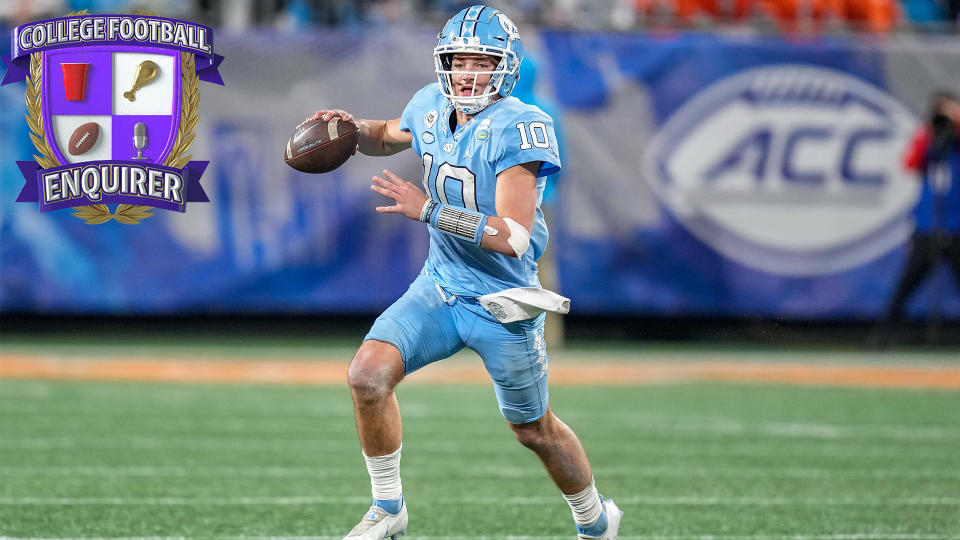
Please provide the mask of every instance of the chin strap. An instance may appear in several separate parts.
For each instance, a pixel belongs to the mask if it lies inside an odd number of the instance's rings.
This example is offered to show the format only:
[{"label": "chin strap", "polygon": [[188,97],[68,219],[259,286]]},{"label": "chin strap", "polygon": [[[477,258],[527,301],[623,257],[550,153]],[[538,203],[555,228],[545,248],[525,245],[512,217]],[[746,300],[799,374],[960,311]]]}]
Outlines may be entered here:
[{"label": "chin strap", "polygon": [[493,94],[491,95],[483,96],[473,99],[461,99],[455,98],[450,100],[452,103],[455,109],[466,114],[476,114],[482,111],[490,105],[493,101],[493,97],[498,94]]}]

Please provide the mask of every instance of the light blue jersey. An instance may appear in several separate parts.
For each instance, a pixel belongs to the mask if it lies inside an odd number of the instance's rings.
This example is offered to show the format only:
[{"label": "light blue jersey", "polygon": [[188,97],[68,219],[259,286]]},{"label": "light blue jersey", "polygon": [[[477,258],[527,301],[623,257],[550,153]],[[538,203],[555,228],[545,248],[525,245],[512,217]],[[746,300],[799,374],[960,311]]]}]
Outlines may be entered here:
[{"label": "light blue jersey", "polygon": [[540,206],[547,176],[557,173],[561,167],[552,118],[538,108],[511,97],[498,100],[474,116],[466,126],[457,127],[452,105],[441,93],[435,82],[417,92],[402,113],[400,128],[413,134],[413,148],[423,160],[425,191],[436,201],[477,211],[490,216],[497,215],[495,200],[498,174],[515,165],[541,161],[537,177],[537,206],[529,248],[521,259],[494,252],[429,227],[430,246],[424,269],[449,292],[460,296],[475,297],[515,287],[539,287],[536,262],[546,249],[548,232]]}]

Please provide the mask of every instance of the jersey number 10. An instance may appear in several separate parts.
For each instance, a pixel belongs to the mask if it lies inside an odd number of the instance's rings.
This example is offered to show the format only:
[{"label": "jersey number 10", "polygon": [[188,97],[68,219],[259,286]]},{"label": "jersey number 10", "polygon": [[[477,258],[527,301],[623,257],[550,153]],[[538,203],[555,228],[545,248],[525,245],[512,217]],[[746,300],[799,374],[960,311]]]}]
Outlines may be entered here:
[{"label": "jersey number 10", "polygon": [[520,150],[526,150],[535,147],[545,149],[550,148],[547,132],[547,128],[543,122],[536,121],[529,124],[529,136],[526,122],[517,123],[516,126],[520,134],[521,142]]},{"label": "jersey number 10", "polygon": [[[464,207],[471,210],[478,211],[476,196],[476,178],[474,173],[466,167],[452,165],[445,161],[437,170],[435,190],[441,203],[448,204],[447,187],[447,179],[459,180],[461,190],[460,194]],[[423,185],[428,195],[432,192],[429,185],[434,156],[429,153],[423,153]]]},{"label": "jersey number 10", "polygon": [[[424,188],[428,194],[435,191],[441,203],[449,204],[447,180],[451,179],[459,181],[461,191],[460,196],[465,208],[478,212],[478,206],[476,196],[476,176],[468,167],[456,166],[446,162],[439,166],[435,180],[435,189],[431,191],[430,180],[434,156],[429,153],[423,153],[423,176],[422,181]],[[519,130],[521,141],[520,150],[526,150],[534,147],[545,149],[550,147],[549,139],[546,126],[543,122],[535,121],[528,124],[524,122],[517,123],[515,127]],[[450,186],[455,190],[455,186]]]}]

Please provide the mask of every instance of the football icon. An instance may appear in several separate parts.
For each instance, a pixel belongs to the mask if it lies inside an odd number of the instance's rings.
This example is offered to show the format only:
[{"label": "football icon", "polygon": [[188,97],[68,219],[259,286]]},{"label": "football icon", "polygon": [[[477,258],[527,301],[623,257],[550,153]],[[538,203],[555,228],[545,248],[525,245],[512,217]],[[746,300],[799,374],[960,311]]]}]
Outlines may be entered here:
[{"label": "football icon", "polygon": [[81,155],[92,149],[98,139],[100,131],[99,125],[95,122],[88,122],[77,127],[70,136],[68,144],[68,153],[75,156]]},{"label": "football icon", "polygon": [[298,125],[293,134],[287,141],[284,157],[287,164],[298,171],[310,173],[324,173],[334,170],[347,161],[353,153],[359,141],[359,126],[354,122],[335,117],[328,121],[318,119],[305,121]]}]

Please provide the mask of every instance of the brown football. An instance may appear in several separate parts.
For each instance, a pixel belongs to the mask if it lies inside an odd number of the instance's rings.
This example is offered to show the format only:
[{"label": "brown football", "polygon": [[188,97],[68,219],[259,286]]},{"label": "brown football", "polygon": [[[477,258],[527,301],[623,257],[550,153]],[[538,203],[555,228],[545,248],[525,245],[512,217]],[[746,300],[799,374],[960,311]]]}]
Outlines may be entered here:
[{"label": "brown football", "polygon": [[288,140],[285,149],[284,157],[287,164],[298,171],[309,173],[325,173],[337,169],[350,158],[359,141],[359,128],[355,122],[335,117],[328,122],[318,119],[305,121],[298,125],[293,134]]},{"label": "brown football", "polygon": [[83,154],[90,150],[97,142],[100,130],[99,125],[95,122],[88,122],[77,127],[71,135],[68,144],[68,152],[75,156]]}]

